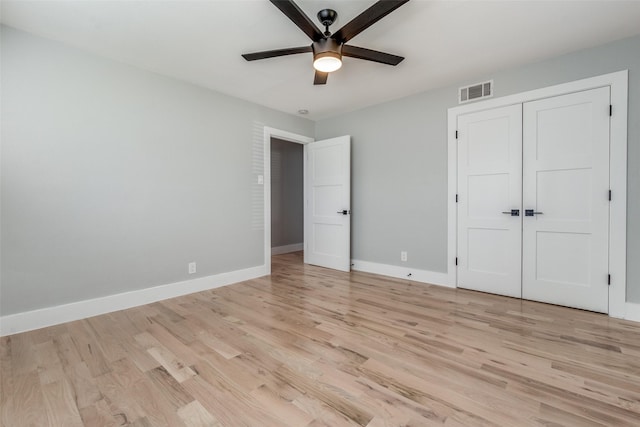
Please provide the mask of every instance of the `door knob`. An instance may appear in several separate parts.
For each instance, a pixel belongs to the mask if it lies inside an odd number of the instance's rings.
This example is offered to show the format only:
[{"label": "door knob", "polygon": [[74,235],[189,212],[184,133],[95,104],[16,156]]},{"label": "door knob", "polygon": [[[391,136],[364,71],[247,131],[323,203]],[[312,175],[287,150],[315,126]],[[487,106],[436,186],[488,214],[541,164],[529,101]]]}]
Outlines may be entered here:
[{"label": "door knob", "polygon": [[518,209],[513,209],[509,211],[503,211],[502,214],[508,214],[512,216],[519,216],[520,212],[520,210]]},{"label": "door knob", "polygon": [[346,215],[350,214],[352,212],[349,210],[344,210],[336,212],[339,214]]},{"label": "door knob", "polygon": [[539,215],[543,214],[543,212],[539,212],[535,211],[532,209],[526,209],[525,212],[525,216],[530,216]]}]

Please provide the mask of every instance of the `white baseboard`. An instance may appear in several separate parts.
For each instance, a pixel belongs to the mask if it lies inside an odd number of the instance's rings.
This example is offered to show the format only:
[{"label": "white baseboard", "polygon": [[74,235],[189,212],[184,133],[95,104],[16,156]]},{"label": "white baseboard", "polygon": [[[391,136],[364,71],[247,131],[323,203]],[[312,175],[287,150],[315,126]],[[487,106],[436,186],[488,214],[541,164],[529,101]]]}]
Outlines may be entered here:
[{"label": "white baseboard", "polygon": [[95,316],[138,306],[192,293],[216,288],[266,275],[265,265],[224,273],[128,292],[46,308],[4,316],[0,316],[0,336],[4,336]]},{"label": "white baseboard", "polygon": [[[448,274],[423,270],[411,269],[412,268],[370,262],[357,260],[352,260],[352,270],[370,273],[397,278],[447,287],[452,288],[456,288],[455,284],[450,284]],[[619,315],[610,314],[611,317],[619,318],[632,321],[640,322],[640,304],[634,303],[626,302],[624,308],[624,313],[619,313]]]},{"label": "white baseboard", "polygon": [[277,255],[294,252],[302,251],[304,247],[304,243],[295,243],[297,244],[284,245],[286,246],[272,247],[271,250],[271,254],[273,255]]},{"label": "white baseboard", "polygon": [[636,303],[626,302],[625,305],[625,312],[624,319],[633,321],[640,322],[640,304]]},{"label": "white baseboard", "polygon": [[434,272],[425,270],[413,269],[414,268],[375,263],[357,260],[352,260],[352,270],[382,275],[397,278],[405,279],[418,282],[431,284],[453,288],[457,287],[449,283],[449,277],[447,273]]},{"label": "white baseboard", "polygon": [[[265,265],[164,285],[51,307],[4,316],[0,316],[0,336],[4,336],[28,331],[95,316],[201,291],[208,290],[264,276],[266,272]],[[443,273],[369,262],[357,260],[352,260],[352,270],[359,271],[453,288],[457,287],[448,282],[448,275]],[[627,302],[623,319],[640,322],[640,304]]]}]

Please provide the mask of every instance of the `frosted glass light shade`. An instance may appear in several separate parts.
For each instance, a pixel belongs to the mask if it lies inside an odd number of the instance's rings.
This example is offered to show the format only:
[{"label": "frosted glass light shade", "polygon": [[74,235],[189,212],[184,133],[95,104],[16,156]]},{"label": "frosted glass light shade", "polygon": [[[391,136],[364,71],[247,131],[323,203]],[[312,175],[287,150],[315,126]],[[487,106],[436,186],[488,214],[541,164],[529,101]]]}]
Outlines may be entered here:
[{"label": "frosted glass light shade", "polygon": [[324,52],[316,55],[315,57],[313,65],[315,69],[321,72],[325,72],[329,73],[337,70],[342,67],[342,62],[339,54],[332,52]]}]

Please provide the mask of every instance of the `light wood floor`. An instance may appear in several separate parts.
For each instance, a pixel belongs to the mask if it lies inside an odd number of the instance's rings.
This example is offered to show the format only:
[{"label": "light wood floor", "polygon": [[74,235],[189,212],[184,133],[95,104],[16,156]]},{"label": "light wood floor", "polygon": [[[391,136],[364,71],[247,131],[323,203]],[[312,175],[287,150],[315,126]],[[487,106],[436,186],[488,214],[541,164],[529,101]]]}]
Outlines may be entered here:
[{"label": "light wood floor", "polygon": [[5,427],[32,426],[366,426],[370,427],[447,425],[550,426],[640,426],[640,324],[582,311],[461,290],[448,289],[360,273],[343,273],[302,265],[300,253],[275,257],[272,276],[197,294],[1,339],[1,420]]}]

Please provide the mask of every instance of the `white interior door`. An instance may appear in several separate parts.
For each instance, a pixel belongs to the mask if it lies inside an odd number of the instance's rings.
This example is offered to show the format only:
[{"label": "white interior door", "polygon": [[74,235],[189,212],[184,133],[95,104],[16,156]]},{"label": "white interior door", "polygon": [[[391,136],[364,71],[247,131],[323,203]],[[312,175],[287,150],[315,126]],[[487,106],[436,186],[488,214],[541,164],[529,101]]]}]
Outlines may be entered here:
[{"label": "white interior door", "polygon": [[511,106],[458,116],[458,287],[517,297],[521,297],[521,227],[522,177],[521,173],[522,151],[522,105]]},{"label": "white interior door", "polygon": [[525,103],[523,109],[523,208],[534,213],[530,216],[523,216],[523,298],[602,312],[608,312],[608,279],[609,203],[609,120],[610,88],[607,87]]},{"label": "white interior door", "polygon": [[305,227],[304,236],[305,244],[304,257],[306,263],[344,271],[350,271],[350,136],[344,136],[310,143],[304,146],[305,166]]}]

